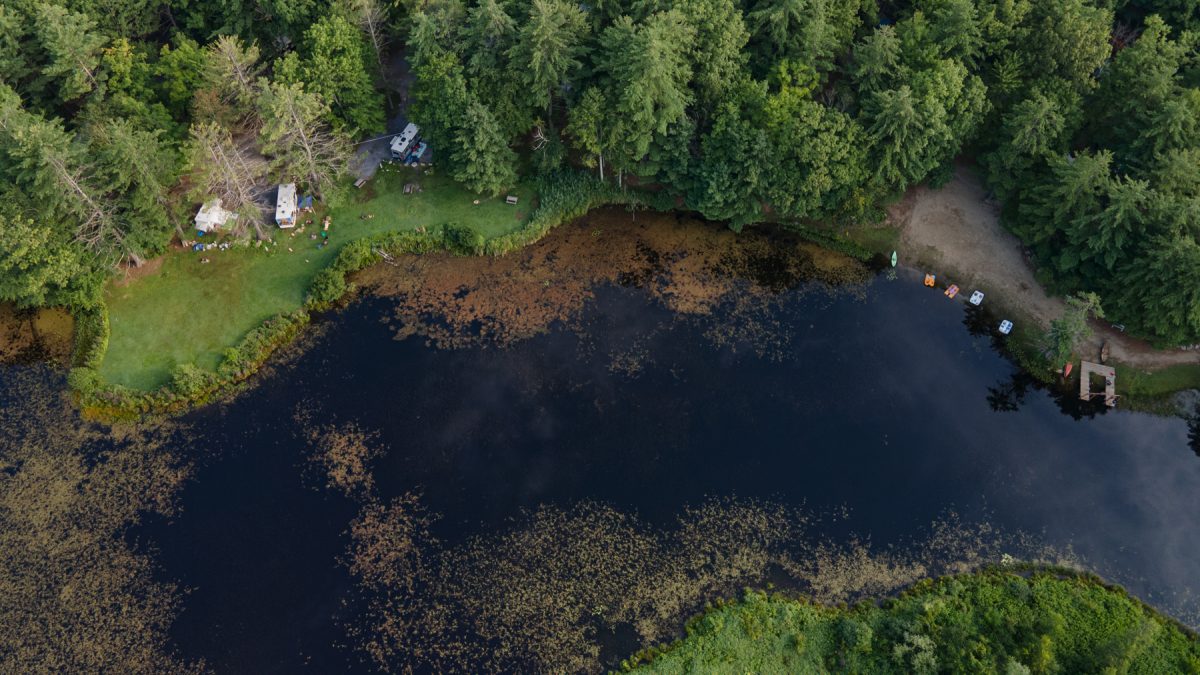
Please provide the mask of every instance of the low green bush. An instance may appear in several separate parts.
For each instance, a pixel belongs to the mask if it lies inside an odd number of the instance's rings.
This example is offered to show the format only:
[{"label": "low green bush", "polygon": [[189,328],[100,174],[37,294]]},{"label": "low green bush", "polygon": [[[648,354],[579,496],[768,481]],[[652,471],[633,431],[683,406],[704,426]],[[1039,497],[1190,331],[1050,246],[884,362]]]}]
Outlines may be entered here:
[{"label": "low green bush", "polygon": [[347,272],[330,267],[319,272],[314,278],[309,290],[306,304],[313,309],[326,309],[348,292],[349,286],[345,278]]},{"label": "low green bush", "polygon": [[72,367],[68,373],[67,382],[69,387],[83,397],[90,396],[100,389],[102,384],[100,376],[96,369],[88,367]]},{"label": "low green bush", "polygon": [[795,233],[807,240],[829,250],[839,252],[862,261],[870,260],[874,255],[871,251],[856,243],[841,237],[832,232],[807,226],[799,223],[781,223],[782,228]]},{"label": "low green bush", "polygon": [[446,248],[453,253],[460,255],[483,255],[486,242],[485,237],[471,226],[451,221],[443,226],[443,235]]},{"label": "low green bush", "polygon": [[503,255],[538,241],[558,225],[584,215],[590,210],[599,206],[613,204],[633,207],[663,207],[669,198],[621,189],[612,184],[600,181],[589,173],[565,171],[551,174],[540,179],[537,186],[539,204],[524,227],[512,233],[488,240],[484,247],[484,253],[494,256]]},{"label": "low green bush", "polygon": [[109,320],[106,305],[100,304],[93,307],[75,310],[73,314],[75,325],[75,343],[72,364],[75,367],[98,369],[107,351],[110,332]]},{"label": "low green bush", "polygon": [[189,363],[178,365],[173,372],[169,386],[174,391],[184,397],[197,397],[211,387],[215,378],[213,374],[200,368],[194,364]]}]

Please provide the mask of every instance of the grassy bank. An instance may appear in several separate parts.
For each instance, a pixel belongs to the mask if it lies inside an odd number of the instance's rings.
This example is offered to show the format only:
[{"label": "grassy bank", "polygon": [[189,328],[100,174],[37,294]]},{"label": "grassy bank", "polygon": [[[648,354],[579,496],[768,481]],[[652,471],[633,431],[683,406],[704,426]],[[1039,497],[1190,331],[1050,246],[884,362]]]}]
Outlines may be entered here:
[{"label": "grassy bank", "polygon": [[[252,329],[271,317],[301,309],[315,275],[332,262],[343,247],[351,241],[390,232],[412,231],[452,222],[463,223],[489,239],[518,231],[528,218],[535,194],[532,186],[523,186],[512,192],[520,197],[517,207],[506,205],[504,198],[479,198],[445,176],[424,176],[411,169],[385,167],[359,196],[362,200],[331,211],[330,245],[322,249],[308,236],[318,231],[323,212],[314,213],[314,224],[292,238],[286,230],[275,232],[275,246],[235,248],[210,252],[174,251],[165,256],[158,271],[126,283],[110,284],[106,296],[111,331],[108,348],[98,370],[104,382],[147,391],[167,383],[177,366],[192,363],[207,370],[216,370],[226,348],[234,345]],[[413,195],[403,194],[403,183],[419,182],[424,191]]]},{"label": "grassy bank", "polygon": [[[72,386],[94,405],[84,405],[100,416],[136,416],[150,411],[175,412],[206,401],[253,374],[274,350],[292,340],[313,310],[323,310],[348,292],[346,274],[379,261],[378,250],[410,254],[445,249],[466,255],[501,255],[541,239],[555,226],[605,204],[634,204],[666,210],[675,206],[667,198],[651,193],[619,190],[583,174],[570,173],[517,188],[518,206],[507,205],[502,198],[479,198],[442,175],[424,175],[412,169],[387,167],[348,204],[331,209],[330,245],[321,248],[320,223],[326,213],[318,209],[306,231],[276,231],[273,243],[198,253],[187,250],[171,251],[140,277],[113,282],[107,290],[105,305],[85,313],[79,332]],[[820,227],[782,224],[821,245],[863,259],[895,247],[895,228],[860,228],[840,233]],[[1162,399],[1166,393],[1200,385],[1200,366],[1186,366],[1149,373],[1122,370],[1122,395],[1134,399]],[[1015,359],[1039,378],[1054,378],[1038,354],[1038,328],[1019,311],[1010,313],[1018,327],[1008,344]],[[420,183],[421,193],[403,194],[406,183]]]},{"label": "grassy bank", "polygon": [[[281,232],[273,244],[199,254],[181,250],[168,255],[156,273],[112,289],[112,303],[77,312],[76,348],[69,380],[86,415],[108,421],[182,412],[214,400],[251,377],[276,350],[294,340],[309,321],[310,312],[324,310],[352,290],[346,275],[380,261],[384,254],[423,253],[444,249],[460,255],[500,255],[538,240],[555,226],[601,205],[656,206],[653,196],[619,190],[581,173],[563,173],[514,190],[529,215],[498,199],[478,199],[450,181],[400,169],[385,171],[356,204],[332,210],[334,245],[324,247],[307,235],[320,229],[317,225],[295,237]],[[423,193],[403,196],[402,184],[420,180]],[[318,224],[324,215],[319,211],[312,218]],[[505,225],[505,216],[517,222]]]},{"label": "grassy bank", "polygon": [[850,608],[827,607],[777,595],[749,591],[741,601],[719,605],[688,623],[686,638],[667,647],[648,650],[624,663],[625,669],[648,673],[725,672],[772,672],[923,673],[946,672],[1035,673],[1057,672],[1200,673],[1200,646],[1194,634],[1115,587],[1108,587],[1095,577],[1041,570],[1028,575],[995,570],[922,582],[902,595],[879,604],[866,603]]}]

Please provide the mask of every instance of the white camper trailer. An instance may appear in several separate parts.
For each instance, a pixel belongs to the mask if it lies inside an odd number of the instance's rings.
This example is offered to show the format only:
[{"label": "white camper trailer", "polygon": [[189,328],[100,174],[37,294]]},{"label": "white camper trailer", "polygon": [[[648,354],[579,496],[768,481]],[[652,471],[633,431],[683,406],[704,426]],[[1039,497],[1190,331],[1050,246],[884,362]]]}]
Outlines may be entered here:
[{"label": "white camper trailer", "polygon": [[410,150],[413,146],[418,137],[419,127],[412,123],[408,123],[402,132],[398,135],[392,138],[390,145],[391,155],[393,159],[403,161]]},{"label": "white camper trailer", "polygon": [[223,228],[229,220],[237,219],[238,215],[223,208],[221,199],[217,198],[204,203],[195,216],[195,229],[199,232],[206,233]]},{"label": "white camper trailer", "polygon": [[279,184],[277,194],[276,221],[279,228],[291,228],[295,226],[297,215],[297,209],[296,188],[295,184]]}]

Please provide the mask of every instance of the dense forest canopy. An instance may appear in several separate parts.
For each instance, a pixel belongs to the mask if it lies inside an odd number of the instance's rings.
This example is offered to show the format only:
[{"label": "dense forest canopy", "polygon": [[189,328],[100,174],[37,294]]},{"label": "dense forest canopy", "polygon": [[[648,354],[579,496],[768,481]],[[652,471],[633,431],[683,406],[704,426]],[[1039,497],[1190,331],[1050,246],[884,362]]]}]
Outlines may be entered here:
[{"label": "dense forest canopy", "polygon": [[352,140],[383,133],[388,110],[403,105],[434,148],[436,163],[475,191],[497,194],[523,175],[583,167],[601,180],[666,190],[688,208],[738,227],[762,219],[848,221],[876,219],[881,204],[917,183],[947,181],[957,156],[970,155],[1004,209],[1005,222],[1028,246],[1046,282],[1057,292],[1095,291],[1109,317],[1162,344],[1200,341],[1200,74],[1197,49],[1200,3],[1193,0],[598,0],[581,4],[562,0],[231,0],[214,4],[192,0],[14,0],[0,6],[0,285],[0,299],[26,304],[94,305],[104,279],[120,264],[159,254],[201,201],[218,196],[254,231],[270,182],[286,178],[321,197],[337,194]]}]

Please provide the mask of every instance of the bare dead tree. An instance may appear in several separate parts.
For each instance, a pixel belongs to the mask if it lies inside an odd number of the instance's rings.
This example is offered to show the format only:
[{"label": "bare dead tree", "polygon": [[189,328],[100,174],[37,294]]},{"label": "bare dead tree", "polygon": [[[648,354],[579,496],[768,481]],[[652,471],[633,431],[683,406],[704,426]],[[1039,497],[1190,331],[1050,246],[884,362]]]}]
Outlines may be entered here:
[{"label": "bare dead tree", "polygon": [[120,224],[115,204],[95,186],[89,167],[82,165],[71,156],[69,141],[59,127],[25,111],[17,94],[11,89],[0,87],[0,130],[24,146],[28,158],[39,167],[37,182],[45,181],[40,194],[48,197],[52,194],[55,205],[78,222],[75,235],[76,239],[101,259],[106,266],[115,265],[125,248],[125,233]]},{"label": "bare dead tree", "polygon": [[532,137],[532,150],[539,151],[543,149],[549,141],[545,133],[542,125],[538,121],[535,125]]},{"label": "bare dead tree", "polygon": [[75,167],[70,165],[65,157],[56,152],[48,151],[44,158],[46,165],[51,169],[56,183],[68,196],[69,209],[79,218],[75,238],[100,259],[104,266],[113,267],[122,258],[134,254],[126,246],[126,234],[121,227],[115,205],[90,184],[86,167]]},{"label": "bare dead tree", "polygon": [[1114,26],[1111,35],[1110,42],[1113,47],[1115,53],[1133,44],[1140,35],[1141,31],[1136,26],[1122,22],[1117,22]]},{"label": "bare dead tree", "polygon": [[372,47],[378,65],[382,72],[383,66],[383,57],[389,41],[386,30],[387,22],[387,12],[383,5],[377,0],[349,0],[348,4],[360,30],[366,35]]},{"label": "bare dead tree", "polygon": [[325,121],[329,112],[328,106],[318,94],[305,92],[300,84],[272,84],[264,95],[262,115],[265,121],[261,136],[264,152],[272,157],[272,167],[278,174],[298,176],[323,201],[339,177],[344,174],[351,154],[351,147],[345,137],[333,131]]}]

